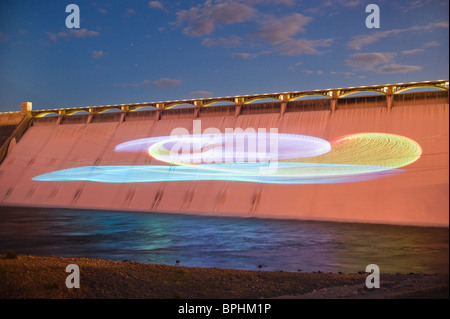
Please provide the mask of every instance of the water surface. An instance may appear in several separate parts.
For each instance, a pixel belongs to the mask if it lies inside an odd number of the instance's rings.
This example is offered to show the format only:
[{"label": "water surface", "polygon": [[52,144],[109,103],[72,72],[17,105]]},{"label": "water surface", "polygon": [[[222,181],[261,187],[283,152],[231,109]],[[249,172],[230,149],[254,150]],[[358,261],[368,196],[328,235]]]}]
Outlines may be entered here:
[{"label": "water surface", "polygon": [[146,213],[88,210],[11,207],[0,207],[0,251],[12,250],[19,254],[29,254],[41,256],[87,257],[117,260],[131,260],[146,263],[167,264],[185,266],[210,267],[255,270],[263,270],[343,272],[364,271],[367,264],[378,264],[382,273],[408,273],[412,272],[435,273],[448,273],[449,262],[449,229],[445,228],[326,222],[248,218],[212,217],[178,214]]}]

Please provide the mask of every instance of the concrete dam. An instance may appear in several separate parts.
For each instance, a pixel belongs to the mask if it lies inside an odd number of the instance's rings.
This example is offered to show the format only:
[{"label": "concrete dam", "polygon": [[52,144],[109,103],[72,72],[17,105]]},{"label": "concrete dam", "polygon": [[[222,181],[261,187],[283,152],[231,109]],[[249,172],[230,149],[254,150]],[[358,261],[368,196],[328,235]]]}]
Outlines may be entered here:
[{"label": "concrete dam", "polygon": [[[449,107],[447,90],[412,93],[303,100],[286,100],[281,102],[223,105],[186,108],[169,108],[131,112],[127,107],[115,107],[121,112],[72,115],[61,109],[59,116],[41,117],[34,111],[22,111],[23,117],[16,116],[14,127],[5,119],[2,126],[15,128],[8,139],[3,138],[3,160],[0,166],[0,206],[26,206],[154,212],[203,214],[208,215],[376,223],[449,227]],[[184,165],[181,160],[167,161],[164,146],[169,145],[159,137],[170,136],[175,128],[180,128],[193,135],[200,124],[202,132],[210,127],[223,134],[228,129],[278,130],[278,142],[279,166],[282,174],[258,175],[252,165],[199,164]],[[215,142],[201,149],[218,150]],[[306,153],[312,147],[319,153]]]}]

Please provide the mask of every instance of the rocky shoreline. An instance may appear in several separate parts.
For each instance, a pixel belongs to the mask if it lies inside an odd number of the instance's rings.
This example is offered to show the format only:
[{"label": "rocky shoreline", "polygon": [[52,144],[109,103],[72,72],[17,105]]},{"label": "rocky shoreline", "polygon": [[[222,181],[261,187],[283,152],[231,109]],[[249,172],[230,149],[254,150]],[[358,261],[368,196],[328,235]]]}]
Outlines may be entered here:
[{"label": "rocky shoreline", "polygon": [[[249,299],[272,298],[302,299],[369,298],[383,299],[388,298],[449,298],[449,274],[380,274],[380,289],[369,289],[365,287],[366,273],[353,274],[285,272],[236,270],[232,269],[203,268],[148,264],[129,261],[117,261],[83,258],[41,257],[20,255],[12,256],[0,255],[0,298],[5,299],[178,299]],[[77,264],[80,270],[80,288],[66,288],[66,277],[71,274],[64,272],[68,264]]]}]

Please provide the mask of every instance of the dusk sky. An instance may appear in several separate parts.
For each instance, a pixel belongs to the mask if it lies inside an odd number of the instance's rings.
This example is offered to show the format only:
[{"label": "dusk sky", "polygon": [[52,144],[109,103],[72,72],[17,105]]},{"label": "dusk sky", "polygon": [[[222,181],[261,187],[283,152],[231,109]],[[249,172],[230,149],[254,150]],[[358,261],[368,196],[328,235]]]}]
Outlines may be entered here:
[{"label": "dusk sky", "polygon": [[[162,101],[167,100],[320,89],[417,81],[449,79],[449,2],[445,0],[386,1],[328,0],[304,1],[285,0],[175,1],[77,1],[16,1],[2,0],[0,4],[0,112],[18,111],[22,101],[31,101],[35,109]],[[80,29],[66,28],[66,6],[73,3],[80,7]],[[366,28],[366,6],[372,2],[380,7],[380,28]]]}]

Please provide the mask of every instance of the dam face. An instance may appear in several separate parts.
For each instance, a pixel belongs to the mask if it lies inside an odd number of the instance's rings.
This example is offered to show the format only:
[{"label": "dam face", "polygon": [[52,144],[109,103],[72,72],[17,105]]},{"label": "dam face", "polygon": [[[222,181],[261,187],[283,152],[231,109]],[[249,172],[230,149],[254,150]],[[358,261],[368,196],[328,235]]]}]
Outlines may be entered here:
[{"label": "dam face", "polygon": [[[243,106],[238,115],[234,110],[235,106],[210,107],[194,115],[194,110],[168,110],[156,115],[156,111],[133,112],[124,116],[119,113],[84,115],[34,119],[31,125],[0,166],[0,205],[80,208],[154,212],[205,214],[209,215],[320,220],[418,225],[434,225],[448,227],[449,191],[449,109],[447,92],[446,102],[432,103],[411,100],[397,101],[388,109],[383,99],[368,105],[365,98],[342,99],[332,111],[327,100],[316,100],[301,104],[288,103],[283,111],[280,103]],[[58,180],[36,180],[36,176],[78,167],[111,167],[136,165],[169,165],[150,156],[148,152],[118,152],[116,146],[133,140],[170,135],[174,128],[183,128],[192,133],[195,124],[200,120],[202,129],[215,128],[223,132],[228,128],[278,129],[278,133],[306,135],[327,141],[336,141],[351,135],[360,136],[373,133],[400,136],[413,141],[420,147],[420,155],[394,173],[370,178],[331,180],[317,178],[310,182],[294,183],[278,183],[235,180],[204,180],[195,176],[190,180],[128,182],[125,176],[124,181]],[[358,155],[361,161],[368,160],[375,156],[392,158],[405,156],[395,151],[397,141],[378,147],[392,148],[392,153],[375,154],[369,150]],[[348,157],[359,149],[350,149]],[[353,164],[341,160],[340,164]]]}]

